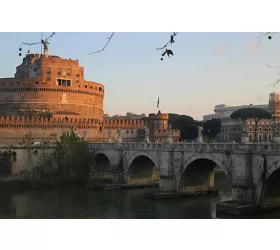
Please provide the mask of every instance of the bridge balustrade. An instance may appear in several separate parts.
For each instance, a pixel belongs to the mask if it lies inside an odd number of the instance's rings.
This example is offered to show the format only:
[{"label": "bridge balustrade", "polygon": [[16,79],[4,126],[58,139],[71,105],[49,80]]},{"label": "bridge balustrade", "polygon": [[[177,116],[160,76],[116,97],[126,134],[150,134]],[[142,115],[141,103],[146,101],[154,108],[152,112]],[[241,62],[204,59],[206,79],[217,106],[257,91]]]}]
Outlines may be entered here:
[{"label": "bridge balustrade", "polygon": [[199,151],[215,152],[226,151],[233,151],[252,152],[275,153],[280,151],[280,144],[276,143],[254,143],[254,142],[246,144],[240,143],[185,143],[179,144],[157,143],[153,143],[131,142],[126,143],[90,143],[90,147],[93,149],[128,149],[151,150],[164,150],[185,151],[190,151],[194,152]]}]

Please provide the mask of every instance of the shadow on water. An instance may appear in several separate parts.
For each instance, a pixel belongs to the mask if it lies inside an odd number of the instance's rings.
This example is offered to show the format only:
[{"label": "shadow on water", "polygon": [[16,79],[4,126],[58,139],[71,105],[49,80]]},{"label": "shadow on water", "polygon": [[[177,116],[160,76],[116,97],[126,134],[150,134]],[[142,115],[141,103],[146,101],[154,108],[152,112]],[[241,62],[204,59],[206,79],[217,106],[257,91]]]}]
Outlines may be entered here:
[{"label": "shadow on water", "polygon": [[[200,219],[215,218],[216,210],[216,203],[221,200],[228,198],[231,190],[226,180],[217,176],[216,183],[221,192],[219,196],[215,197],[204,196],[186,199],[170,200],[149,200],[143,199],[144,189],[126,190],[118,190],[96,191],[84,188],[74,187],[67,187],[56,190],[33,190],[20,193],[8,194],[0,194],[0,218],[79,218],[114,219],[120,218],[125,219],[188,219],[186,218]],[[268,215],[272,216],[271,218],[280,218],[280,212],[276,211],[256,216],[258,218],[270,218]]]}]

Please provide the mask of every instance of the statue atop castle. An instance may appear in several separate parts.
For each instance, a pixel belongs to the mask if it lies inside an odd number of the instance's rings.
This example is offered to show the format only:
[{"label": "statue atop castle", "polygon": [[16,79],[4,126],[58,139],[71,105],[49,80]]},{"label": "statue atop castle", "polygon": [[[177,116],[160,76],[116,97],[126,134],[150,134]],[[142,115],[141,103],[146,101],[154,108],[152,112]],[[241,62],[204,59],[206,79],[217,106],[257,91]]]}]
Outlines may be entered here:
[{"label": "statue atop castle", "polygon": [[42,46],[43,44],[44,51],[44,55],[48,56],[48,48],[49,42],[46,40],[41,40]]}]

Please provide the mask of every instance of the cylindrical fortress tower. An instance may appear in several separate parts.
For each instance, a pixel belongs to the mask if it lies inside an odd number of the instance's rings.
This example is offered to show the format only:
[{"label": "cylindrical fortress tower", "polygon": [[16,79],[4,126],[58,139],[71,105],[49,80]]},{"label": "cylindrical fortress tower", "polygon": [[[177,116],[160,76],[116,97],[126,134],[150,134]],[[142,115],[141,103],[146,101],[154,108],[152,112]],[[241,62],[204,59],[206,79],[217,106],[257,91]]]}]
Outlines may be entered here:
[{"label": "cylindrical fortress tower", "polygon": [[79,66],[78,60],[65,59],[55,56],[48,56],[48,54],[41,55],[37,54],[29,54],[23,59],[23,63],[16,68],[15,78],[4,78],[0,79],[0,115],[23,116],[49,115],[54,117],[83,118],[97,119],[102,122],[104,113],[103,109],[104,91],[104,85],[94,82],[84,80],[84,68]]}]

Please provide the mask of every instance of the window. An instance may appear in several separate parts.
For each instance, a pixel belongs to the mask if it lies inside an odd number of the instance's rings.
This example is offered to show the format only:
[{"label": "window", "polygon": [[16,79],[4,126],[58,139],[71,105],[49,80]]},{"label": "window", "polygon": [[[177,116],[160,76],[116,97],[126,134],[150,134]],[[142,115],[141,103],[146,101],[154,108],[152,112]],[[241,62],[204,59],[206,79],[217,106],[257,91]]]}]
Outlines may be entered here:
[{"label": "window", "polygon": [[61,75],[61,68],[58,68],[58,75]]},{"label": "window", "polygon": [[249,127],[249,131],[252,131],[252,127]]},{"label": "window", "polygon": [[85,85],[85,88],[87,88],[87,85]]},{"label": "window", "polygon": [[57,85],[60,86],[71,86],[72,84],[71,85],[71,80],[69,79],[59,79],[58,77],[57,81]]},{"label": "window", "polygon": [[268,139],[269,137],[269,141],[272,141],[270,133]]},{"label": "window", "polygon": [[70,76],[70,71],[67,71],[67,76]]},{"label": "window", "polygon": [[261,126],[259,129],[260,133],[262,130]]},{"label": "window", "polygon": [[100,87],[99,86],[99,91],[103,92],[102,91],[102,88]]},{"label": "window", "polygon": [[79,71],[76,71],[76,76],[79,76]]},{"label": "window", "polygon": [[51,68],[48,68],[47,70],[47,74],[50,74],[51,72]]}]

